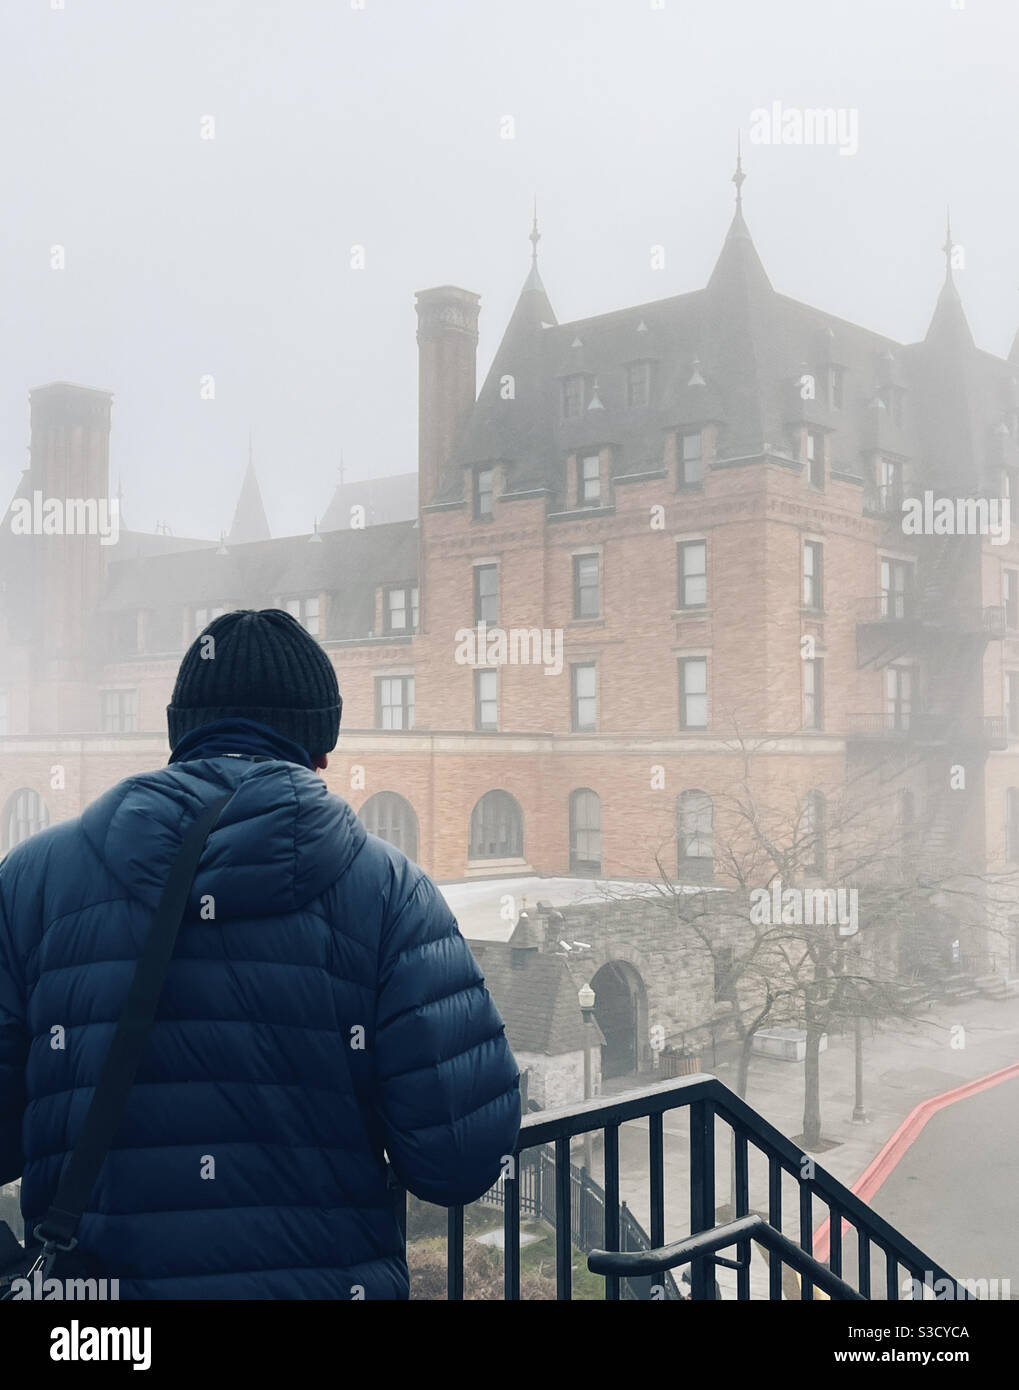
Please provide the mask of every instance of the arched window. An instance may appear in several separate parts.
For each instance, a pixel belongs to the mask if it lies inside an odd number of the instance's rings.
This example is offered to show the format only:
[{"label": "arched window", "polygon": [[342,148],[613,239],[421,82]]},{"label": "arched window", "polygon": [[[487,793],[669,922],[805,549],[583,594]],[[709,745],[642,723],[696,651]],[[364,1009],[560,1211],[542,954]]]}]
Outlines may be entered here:
[{"label": "arched window", "polygon": [[417,860],[418,848],[418,824],[416,814],[408,801],[394,792],[384,791],[375,794],[364,803],[359,814],[367,830],[392,844],[413,860]]},{"label": "arched window", "polygon": [[677,824],[678,870],[680,878],[702,881],[711,877],[713,872],[713,805],[710,797],[702,790],[690,789],[681,793],[677,803]]},{"label": "arched window", "polygon": [[826,869],[826,823],[827,815],[826,798],[822,792],[813,790],[808,793],[800,819],[799,836],[800,861],[806,874],[816,876],[823,874]]},{"label": "arched window", "polygon": [[584,788],[572,791],[569,801],[570,835],[570,871],[597,874],[601,873],[601,798],[592,790]]},{"label": "arched window", "polygon": [[1009,863],[1019,863],[1019,789],[1012,787],[1006,791],[1006,856]]},{"label": "arched window", "polygon": [[510,794],[502,790],[493,790],[480,799],[472,813],[470,827],[469,859],[483,859],[521,858],[523,854],[523,826],[520,806]]},{"label": "arched window", "polygon": [[7,851],[49,825],[49,814],[46,806],[36,791],[25,787],[15,792],[7,803],[4,819],[4,847]]}]

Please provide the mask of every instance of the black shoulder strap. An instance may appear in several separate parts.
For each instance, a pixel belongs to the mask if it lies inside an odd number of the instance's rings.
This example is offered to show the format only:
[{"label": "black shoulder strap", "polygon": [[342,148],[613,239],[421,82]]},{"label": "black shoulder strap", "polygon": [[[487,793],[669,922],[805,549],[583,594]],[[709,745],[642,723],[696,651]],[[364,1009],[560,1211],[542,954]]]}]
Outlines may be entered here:
[{"label": "black shoulder strap", "polygon": [[233,793],[228,793],[208,805],[186,831],[158,904],[152,925],[136,967],[133,980],[78,1139],[47,1214],[35,1228],[35,1240],[63,1246],[73,1243],[80,1220],[126,1108],[129,1093],[148,1039],[180,925],[205,843]]}]

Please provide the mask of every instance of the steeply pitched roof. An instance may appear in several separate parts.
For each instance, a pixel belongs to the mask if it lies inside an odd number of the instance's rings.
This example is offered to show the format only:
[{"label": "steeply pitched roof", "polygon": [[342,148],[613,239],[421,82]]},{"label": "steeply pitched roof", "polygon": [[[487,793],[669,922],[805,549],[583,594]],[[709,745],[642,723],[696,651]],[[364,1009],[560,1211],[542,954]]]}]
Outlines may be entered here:
[{"label": "steeply pitched roof", "polygon": [[178,615],[181,607],[221,605],[229,609],[273,607],[279,598],[327,592],[330,596],[325,640],[359,639],[371,635],[375,620],[375,590],[381,584],[416,581],[418,560],[418,530],[412,521],[322,534],[319,543],[303,535],[222,548],[210,542],[201,549],[112,561],[101,611],[114,612],[128,609],[169,610]]},{"label": "steeply pitched roof", "polygon": [[416,471],[374,478],[338,483],[319,526],[320,531],[351,529],[352,508],[363,507],[366,526],[413,520],[417,517],[418,499],[418,476]]},{"label": "steeply pitched roof", "polygon": [[592,1025],[590,1039],[586,1032],[578,1000],[577,988],[564,958],[539,951],[528,954],[522,964],[514,965],[510,943],[471,940],[469,944],[484,973],[486,985],[504,1021],[511,1048],[519,1052],[528,1052],[554,1056],[581,1050],[589,1044],[598,1045],[605,1040],[596,1023]]},{"label": "steeply pitched roof", "polygon": [[229,544],[245,544],[270,539],[271,533],[253,463],[249,458],[232,523],[227,539]]}]

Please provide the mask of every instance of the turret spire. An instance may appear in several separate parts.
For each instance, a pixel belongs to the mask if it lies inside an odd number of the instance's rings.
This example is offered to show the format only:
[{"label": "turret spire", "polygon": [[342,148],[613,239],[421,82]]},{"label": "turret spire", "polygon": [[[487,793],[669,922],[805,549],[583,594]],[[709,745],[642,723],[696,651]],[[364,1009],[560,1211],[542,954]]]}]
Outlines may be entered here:
[{"label": "turret spire", "polygon": [[736,187],[736,207],[738,212],[742,212],[742,186],[746,178],[742,167],[741,146],[741,131],[737,132],[737,158],[736,169],[732,177],[732,181]]}]

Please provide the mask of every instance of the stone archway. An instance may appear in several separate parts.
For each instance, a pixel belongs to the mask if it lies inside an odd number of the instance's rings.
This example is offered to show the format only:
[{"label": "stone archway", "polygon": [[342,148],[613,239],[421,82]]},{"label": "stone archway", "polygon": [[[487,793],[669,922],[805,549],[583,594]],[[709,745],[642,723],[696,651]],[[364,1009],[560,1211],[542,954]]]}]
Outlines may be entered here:
[{"label": "stone archway", "polygon": [[648,1034],[647,989],[639,972],[627,960],[613,959],[604,964],[590,980],[595,993],[595,1018],[606,1040],[602,1052],[602,1075],[604,1079],[631,1074],[639,1071]]}]

